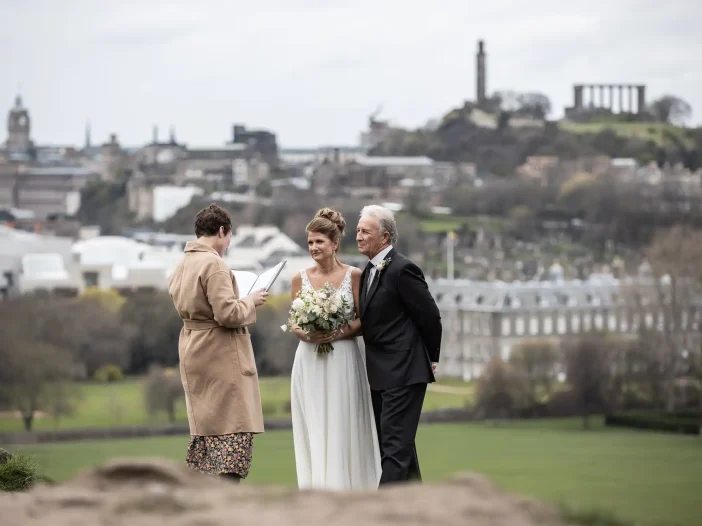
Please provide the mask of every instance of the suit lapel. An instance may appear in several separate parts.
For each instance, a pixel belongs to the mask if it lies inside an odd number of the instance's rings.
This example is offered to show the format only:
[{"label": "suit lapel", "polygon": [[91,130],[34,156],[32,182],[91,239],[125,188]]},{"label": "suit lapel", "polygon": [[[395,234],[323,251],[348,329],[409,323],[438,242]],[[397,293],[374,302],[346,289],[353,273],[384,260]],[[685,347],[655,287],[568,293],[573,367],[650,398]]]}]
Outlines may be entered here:
[{"label": "suit lapel", "polygon": [[[381,272],[376,267],[376,271],[374,279],[368,292],[365,301],[365,307],[369,304],[378,288],[379,283],[387,269],[387,266],[392,263],[389,260]],[[384,261],[392,258],[395,253],[394,248],[385,256]]]}]

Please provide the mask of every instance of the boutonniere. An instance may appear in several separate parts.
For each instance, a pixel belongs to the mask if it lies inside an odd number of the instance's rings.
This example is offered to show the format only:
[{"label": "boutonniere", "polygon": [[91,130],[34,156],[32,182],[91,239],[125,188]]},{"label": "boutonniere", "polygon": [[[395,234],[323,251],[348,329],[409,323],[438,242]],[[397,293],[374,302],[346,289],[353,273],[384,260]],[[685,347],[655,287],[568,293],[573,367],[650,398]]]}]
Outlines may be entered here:
[{"label": "boutonniere", "polygon": [[383,259],[376,267],[376,268],[378,275],[379,275],[391,260],[393,258],[389,257],[391,258]]}]

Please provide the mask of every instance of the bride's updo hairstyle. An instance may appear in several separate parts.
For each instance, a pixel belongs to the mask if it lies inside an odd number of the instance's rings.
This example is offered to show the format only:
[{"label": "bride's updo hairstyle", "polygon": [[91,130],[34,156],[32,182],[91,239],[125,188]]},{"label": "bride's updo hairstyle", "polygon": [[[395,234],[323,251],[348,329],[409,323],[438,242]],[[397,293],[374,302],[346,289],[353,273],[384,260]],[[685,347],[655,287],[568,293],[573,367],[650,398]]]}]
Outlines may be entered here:
[{"label": "bride's updo hairstyle", "polygon": [[318,211],[314,217],[308,224],[306,228],[306,232],[311,233],[318,233],[324,235],[333,242],[339,242],[346,228],[346,221],[339,212],[329,208],[323,208]]}]

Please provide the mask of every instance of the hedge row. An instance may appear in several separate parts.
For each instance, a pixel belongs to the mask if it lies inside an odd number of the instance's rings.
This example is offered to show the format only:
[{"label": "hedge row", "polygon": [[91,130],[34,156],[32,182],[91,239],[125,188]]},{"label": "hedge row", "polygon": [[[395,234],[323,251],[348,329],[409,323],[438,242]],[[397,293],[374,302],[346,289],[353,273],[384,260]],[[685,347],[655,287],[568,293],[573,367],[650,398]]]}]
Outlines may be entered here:
[{"label": "hedge row", "polygon": [[693,411],[681,411],[670,413],[661,412],[657,411],[655,412],[633,411],[635,412],[618,413],[607,415],[605,419],[606,426],[622,427],[678,433],[694,435],[700,434],[700,423],[698,413]]}]

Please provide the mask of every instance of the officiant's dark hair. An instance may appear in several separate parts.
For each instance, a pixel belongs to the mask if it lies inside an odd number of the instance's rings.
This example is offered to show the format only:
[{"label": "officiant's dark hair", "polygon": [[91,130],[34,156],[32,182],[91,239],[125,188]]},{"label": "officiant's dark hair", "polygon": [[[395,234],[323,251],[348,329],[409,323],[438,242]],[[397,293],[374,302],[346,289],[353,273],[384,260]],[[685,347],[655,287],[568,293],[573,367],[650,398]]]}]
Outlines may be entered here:
[{"label": "officiant's dark hair", "polygon": [[327,237],[333,242],[339,241],[343,235],[346,226],[346,222],[341,213],[329,208],[323,208],[318,211],[312,220],[308,224],[306,228],[306,232],[311,233],[318,233]]},{"label": "officiant's dark hair", "polygon": [[195,229],[195,233],[197,237],[207,237],[216,236],[221,226],[225,235],[232,230],[232,223],[230,214],[224,209],[215,204],[212,204],[199,212],[196,217],[194,225]]}]

